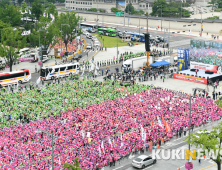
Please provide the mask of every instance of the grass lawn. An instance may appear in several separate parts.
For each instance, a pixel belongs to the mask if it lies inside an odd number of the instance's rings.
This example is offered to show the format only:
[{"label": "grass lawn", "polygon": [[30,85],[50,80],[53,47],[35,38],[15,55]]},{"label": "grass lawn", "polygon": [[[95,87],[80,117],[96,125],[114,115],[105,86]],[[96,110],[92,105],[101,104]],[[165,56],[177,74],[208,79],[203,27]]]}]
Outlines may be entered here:
[{"label": "grass lawn", "polygon": [[[117,38],[113,37],[106,36],[102,36],[102,40],[100,36],[97,35],[99,34],[95,34],[95,37],[96,35],[98,39],[103,43],[103,38],[104,40],[104,47],[110,48],[115,47],[117,46]],[[118,38],[118,43],[118,47],[124,46],[128,46],[127,42],[121,42],[121,38]],[[144,44],[139,42],[138,41],[139,46],[141,44]]]},{"label": "grass lawn", "polygon": [[217,8],[213,11],[216,12],[220,12],[222,9],[222,8]]}]

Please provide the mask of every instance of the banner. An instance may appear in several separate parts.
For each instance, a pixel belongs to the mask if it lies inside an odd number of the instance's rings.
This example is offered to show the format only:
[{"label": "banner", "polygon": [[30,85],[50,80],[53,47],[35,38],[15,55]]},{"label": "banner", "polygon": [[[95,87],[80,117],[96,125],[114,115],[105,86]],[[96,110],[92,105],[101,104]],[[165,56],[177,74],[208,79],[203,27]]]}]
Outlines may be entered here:
[{"label": "banner", "polygon": [[201,63],[195,62],[190,62],[190,69],[197,69],[207,71],[205,70],[211,71],[215,73],[217,73],[218,69],[218,66],[217,65],[213,65]]},{"label": "banner", "polygon": [[198,83],[205,84],[207,84],[207,79],[203,78],[202,78],[191,76],[181,74],[173,73],[173,78],[176,79],[187,81]]},{"label": "banner", "polygon": [[118,91],[125,92],[126,93],[131,92],[129,91],[125,88],[119,87],[115,87],[115,90]]},{"label": "banner", "polygon": [[179,70],[182,70],[180,71],[188,69],[189,54],[189,49],[178,49],[178,62]]},{"label": "banner", "polygon": [[125,1],[118,1],[118,10],[125,11]]},{"label": "banner", "polygon": [[34,59],[34,57],[22,57],[24,58],[19,58],[19,61],[33,61]]}]

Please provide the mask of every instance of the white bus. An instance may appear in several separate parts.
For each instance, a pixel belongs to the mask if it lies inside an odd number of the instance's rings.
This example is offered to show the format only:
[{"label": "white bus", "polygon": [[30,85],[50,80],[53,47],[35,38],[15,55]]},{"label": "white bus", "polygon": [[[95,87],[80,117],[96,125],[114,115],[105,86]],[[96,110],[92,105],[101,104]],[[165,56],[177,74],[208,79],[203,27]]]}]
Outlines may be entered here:
[{"label": "white bus", "polygon": [[47,80],[51,79],[52,80],[56,78],[61,77],[68,76],[74,74],[78,74],[79,72],[79,63],[69,63],[71,64],[55,65],[56,66],[42,67],[42,68],[40,72],[40,78],[43,80]]},{"label": "white bus", "polygon": [[81,23],[80,26],[81,28],[90,29],[95,29],[93,30],[98,29],[98,26],[95,24]]},{"label": "white bus", "polygon": [[31,74],[28,69],[20,69],[22,70],[10,72],[6,72],[0,73],[0,85],[1,87],[14,84],[28,82],[31,80]]}]

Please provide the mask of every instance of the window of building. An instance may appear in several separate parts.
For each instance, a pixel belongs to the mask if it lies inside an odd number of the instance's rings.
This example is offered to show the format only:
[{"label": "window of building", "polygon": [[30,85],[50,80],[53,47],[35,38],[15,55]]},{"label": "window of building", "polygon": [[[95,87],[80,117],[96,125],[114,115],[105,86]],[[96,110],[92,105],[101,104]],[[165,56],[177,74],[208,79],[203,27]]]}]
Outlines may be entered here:
[{"label": "window of building", "polygon": [[81,3],[82,5],[82,2]]},{"label": "window of building", "polygon": [[145,7],[145,5],[142,6]]},{"label": "window of building", "polygon": [[73,9],[75,9],[74,6]]},{"label": "window of building", "polygon": [[134,0],[134,3],[136,3],[136,0]]},{"label": "window of building", "polygon": [[139,6],[142,7],[142,5]]},{"label": "window of building", "polygon": [[145,6],[148,8],[148,5]]},{"label": "window of building", "polygon": [[92,3],[89,4],[92,5]]}]

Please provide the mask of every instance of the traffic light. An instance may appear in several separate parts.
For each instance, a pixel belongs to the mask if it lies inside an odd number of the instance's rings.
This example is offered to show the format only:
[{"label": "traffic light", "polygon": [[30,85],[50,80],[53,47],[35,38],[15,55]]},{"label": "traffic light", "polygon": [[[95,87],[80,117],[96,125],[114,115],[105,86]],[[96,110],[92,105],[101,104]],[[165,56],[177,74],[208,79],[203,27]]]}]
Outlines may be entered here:
[{"label": "traffic light", "polygon": [[150,37],[149,33],[146,33],[145,36],[145,47],[146,51],[150,51],[150,44],[149,37]]}]

